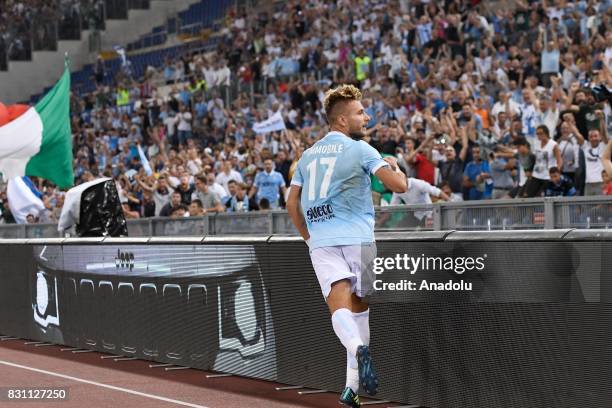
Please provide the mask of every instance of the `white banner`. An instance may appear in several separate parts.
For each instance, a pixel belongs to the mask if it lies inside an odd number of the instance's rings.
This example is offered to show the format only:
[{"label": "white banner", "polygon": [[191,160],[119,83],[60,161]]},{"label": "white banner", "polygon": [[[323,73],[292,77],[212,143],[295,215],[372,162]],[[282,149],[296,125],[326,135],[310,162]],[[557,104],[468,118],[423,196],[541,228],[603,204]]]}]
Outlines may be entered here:
[{"label": "white banner", "polygon": [[140,144],[138,144],[137,147],[140,159],[144,169],[147,176],[151,176],[153,173],[152,169],[148,160]]},{"label": "white banner", "polygon": [[256,133],[266,133],[276,131],[285,130],[286,128],[281,112],[279,111],[264,121],[260,122],[253,123],[253,131]]}]

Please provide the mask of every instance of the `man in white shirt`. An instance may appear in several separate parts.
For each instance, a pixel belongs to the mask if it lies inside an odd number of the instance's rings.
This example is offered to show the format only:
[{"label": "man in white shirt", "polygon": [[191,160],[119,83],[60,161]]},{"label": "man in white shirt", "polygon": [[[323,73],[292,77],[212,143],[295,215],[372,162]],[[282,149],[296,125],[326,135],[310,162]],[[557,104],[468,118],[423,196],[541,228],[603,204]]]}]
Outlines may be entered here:
[{"label": "man in white shirt", "polygon": [[500,92],[499,94],[500,100],[495,103],[492,108],[491,113],[492,117],[497,118],[500,112],[505,112],[509,109],[508,117],[512,117],[520,111],[520,107],[511,97],[511,93]]},{"label": "man in white shirt", "polygon": [[[418,204],[427,206],[433,203],[432,202],[430,195],[440,198],[445,201],[449,201],[450,200],[449,196],[440,189],[423,180],[410,177],[407,182],[408,184],[408,190],[404,193],[393,193],[391,201],[391,205],[409,204]],[[415,225],[409,225],[412,226],[423,226],[423,220],[427,217],[431,217],[432,211],[430,210],[415,210],[413,214]]]},{"label": "man in white shirt", "polygon": [[230,85],[231,73],[229,68],[226,63],[218,62],[217,65],[217,70],[215,71],[216,77],[216,85],[221,87]]},{"label": "man in white shirt", "polygon": [[206,61],[202,69],[202,73],[206,82],[207,87],[211,88],[215,86],[217,81],[217,76],[216,71],[211,65],[208,61]]},{"label": "man in white shirt", "polygon": [[588,143],[586,143],[583,137],[579,134],[575,135],[578,137],[578,144],[580,144],[585,156],[586,175],[585,178],[585,196],[601,195],[603,184],[603,180],[602,173],[604,169],[602,158],[607,143],[607,139],[606,135],[602,135],[598,129],[590,129],[588,135]]},{"label": "man in white shirt", "polygon": [[225,190],[225,195],[229,194],[228,183],[231,179],[239,183],[243,183],[243,179],[240,173],[235,170],[231,168],[231,162],[227,160],[223,160],[221,169],[223,170],[216,176],[216,182],[220,184]]},{"label": "man in white shirt", "polygon": [[176,130],[176,125],[178,120],[176,116],[167,116],[163,121],[163,123],[166,127],[166,136],[169,141],[174,145],[178,145],[178,141],[176,137],[175,138]]},{"label": "man in white shirt", "polygon": [[559,118],[559,110],[555,104],[551,100],[546,97],[539,99],[537,109],[537,113],[535,121],[536,126],[545,125],[549,129],[551,138],[555,140],[555,136],[557,125]]},{"label": "man in white shirt", "polygon": [[218,195],[221,200],[222,203],[225,203],[225,201],[229,196],[228,192],[225,190],[223,186],[216,182],[214,173],[212,172],[206,174],[207,183],[209,187],[209,191],[210,191]]},{"label": "man in white shirt", "polygon": [[177,128],[178,132],[179,144],[185,146],[187,142],[187,139],[190,139],[192,135],[191,133],[192,129],[191,124],[192,117],[191,112],[187,110],[183,104],[180,104],[179,109],[179,113],[175,116],[178,123]]}]

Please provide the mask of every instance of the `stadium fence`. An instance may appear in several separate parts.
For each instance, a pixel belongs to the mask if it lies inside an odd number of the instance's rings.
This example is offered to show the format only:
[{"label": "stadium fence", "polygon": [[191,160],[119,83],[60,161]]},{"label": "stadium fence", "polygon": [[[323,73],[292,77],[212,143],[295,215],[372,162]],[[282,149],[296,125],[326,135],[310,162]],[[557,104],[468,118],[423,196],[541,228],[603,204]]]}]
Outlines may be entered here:
[{"label": "stadium fence", "polygon": [[[507,199],[455,202],[443,202],[427,205],[410,205],[378,207],[376,211],[376,222],[375,227],[377,232],[409,231],[472,230],[561,229],[569,228],[590,229],[605,229],[612,228],[612,200],[606,196],[565,198],[564,197],[521,199]],[[195,236],[244,234],[253,235],[296,235],[297,233],[286,211],[280,210],[243,213],[232,213],[210,214],[200,217],[172,218],[160,217],[127,220],[129,236],[138,237],[165,236]],[[0,238],[44,238],[61,237],[56,224],[0,224]]]}]

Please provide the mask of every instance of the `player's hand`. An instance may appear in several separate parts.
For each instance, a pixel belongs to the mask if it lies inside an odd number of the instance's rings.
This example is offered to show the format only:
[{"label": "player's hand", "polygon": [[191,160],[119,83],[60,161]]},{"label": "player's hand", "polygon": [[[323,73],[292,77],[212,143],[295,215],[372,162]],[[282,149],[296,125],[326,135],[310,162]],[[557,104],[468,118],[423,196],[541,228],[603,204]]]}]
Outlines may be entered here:
[{"label": "player's hand", "polygon": [[393,171],[396,171],[398,167],[397,164],[397,159],[394,157],[391,156],[383,158],[384,161],[388,163]]}]

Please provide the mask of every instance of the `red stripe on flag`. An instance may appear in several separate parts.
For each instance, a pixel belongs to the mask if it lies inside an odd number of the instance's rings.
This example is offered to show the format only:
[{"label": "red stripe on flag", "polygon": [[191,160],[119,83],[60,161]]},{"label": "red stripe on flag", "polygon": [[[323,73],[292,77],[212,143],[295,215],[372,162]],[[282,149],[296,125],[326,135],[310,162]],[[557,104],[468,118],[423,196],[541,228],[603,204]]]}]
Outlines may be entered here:
[{"label": "red stripe on flag", "polygon": [[0,127],[12,121],[23,114],[30,108],[28,105],[18,104],[11,105],[7,106],[0,102]]}]

